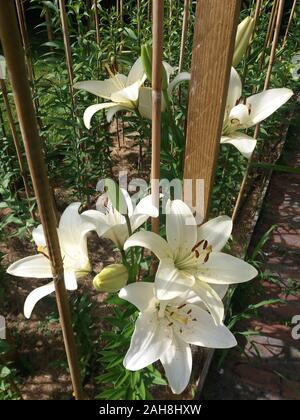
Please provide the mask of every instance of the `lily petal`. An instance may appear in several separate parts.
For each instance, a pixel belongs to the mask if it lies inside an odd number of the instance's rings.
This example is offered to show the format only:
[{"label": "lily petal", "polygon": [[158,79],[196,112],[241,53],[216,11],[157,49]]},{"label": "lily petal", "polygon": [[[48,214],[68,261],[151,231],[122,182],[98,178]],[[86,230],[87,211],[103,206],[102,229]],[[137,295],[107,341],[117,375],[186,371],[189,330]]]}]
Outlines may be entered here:
[{"label": "lily petal", "polygon": [[190,310],[190,318],[186,324],[179,324],[177,327],[178,331],[177,333],[182,339],[188,343],[209,348],[229,348],[233,347],[237,344],[235,338],[228,328],[222,324],[220,325],[216,325],[212,317],[205,311],[195,305],[188,304],[182,311],[182,315],[185,316],[186,312]]},{"label": "lily petal", "polygon": [[147,221],[148,217],[154,217],[154,218],[158,217],[159,213],[158,210],[153,204],[152,196],[150,195],[146,195],[148,196],[142,198],[137,205],[134,210],[133,214],[130,219],[132,230],[133,231],[134,231]]},{"label": "lily petal", "polygon": [[175,77],[169,85],[168,88],[168,95],[171,96],[173,91],[180,83],[191,80],[191,74],[187,72],[181,72]]},{"label": "lily petal", "polygon": [[221,143],[224,144],[230,144],[237,148],[240,152],[245,158],[250,159],[251,156],[256,146],[257,142],[255,139],[243,133],[238,132],[234,132],[229,136],[222,136],[221,139]]},{"label": "lily petal", "polygon": [[136,82],[140,82],[140,86],[145,82],[146,78],[146,76],[141,58],[138,58],[133,65],[130,70],[127,78],[126,85],[126,86],[130,86]]},{"label": "lily petal", "polygon": [[66,289],[71,291],[76,290],[77,290],[78,286],[75,272],[73,271],[65,271],[64,274],[64,278]]},{"label": "lily petal", "polygon": [[216,325],[222,324],[224,317],[224,306],[222,301],[218,294],[214,289],[204,282],[203,282],[198,279],[196,279],[192,289],[200,297],[202,301],[209,311],[214,320]]},{"label": "lily petal", "polygon": [[265,119],[276,111],[280,107],[286,102],[290,99],[293,94],[292,90],[285,88],[280,88],[274,89],[267,90],[249,97],[246,102],[248,106],[250,105],[251,112],[250,115],[251,121],[251,125],[255,125]]},{"label": "lily petal", "polygon": [[99,111],[105,109],[111,108],[115,108],[118,106],[117,104],[113,102],[108,102],[110,103],[95,104],[88,107],[84,112],[83,121],[84,119],[84,124],[87,129],[90,129],[91,127],[91,120],[94,114]]},{"label": "lily petal", "polygon": [[39,246],[46,247],[47,244],[46,243],[45,237],[43,229],[43,227],[40,223],[40,225],[33,229],[32,234],[32,236],[36,245]]},{"label": "lily petal", "polygon": [[168,243],[173,250],[175,256],[180,256],[184,257],[190,254],[193,247],[196,244],[197,238],[196,221],[189,207],[181,200],[168,200],[166,207],[166,234]]},{"label": "lily petal", "polygon": [[252,266],[246,262],[241,259],[232,256],[228,254],[217,252],[212,252],[209,257],[208,261],[200,266],[197,275],[201,280],[208,283],[223,284],[233,284],[246,282],[256,277],[258,274],[257,270]]},{"label": "lily petal", "polygon": [[[152,118],[152,89],[148,87],[141,87],[139,90],[138,108],[140,113],[143,117],[148,119],[151,120]],[[163,113],[166,107],[166,103],[164,98],[162,95],[161,106],[161,110]]]},{"label": "lily petal", "polygon": [[155,297],[155,289],[153,283],[142,282],[133,283],[128,285],[121,289],[119,293],[119,297],[129,302],[135,306],[139,311],[143,312],[149,309],[153,309],[156,301],[158,300]]},{"label": "lily petal", "polygon": [[226,108],[230,110],[236,105],[237,101],[241,98],[242,92],[242,83],[240,78],[236,70],[232,66],[231,71],[229,85],[227,99]]},{"label": "lily petal", "polygon": [[52,274],[50,262],[48,258],[41,254],[30,256],[17,261],[8,267],[7,273],[18,277],[39,278],[52,278]]},{"label": "lily petal", "polygon": [[148,249],[156,255],[160,260],[165,258],[172,257],[172,251],[170,247],[166,241],[157,234],[147,231],[141,231],[134,234],[125,242],[124,247],[124,251],[131,247],[138,246],[143,247]]},{"label": "lily petal", "polygon": [[161,259],[156,275],[155,280],[156,295],[159,300],[170,300],[175,298],[186,292],[188,288],[192,287],[194,285],[195,281],[194,277],[186,274],[175,267],[173,259],[169,258]]},{"label": "lily petal", "polygon": [[106,112],[106,118],[108,123],[110,123],[113,119],[116,113],[122,111],[132,111],[129,108],[122,105],[117,105],[114,107],[108,108]]},{"label": "lily petal", "polygon": [[93,225],[99,237],[100,237],[111,227],[107,222],[107,216],[97,210],[87,210],[81,214],[82,218]]},{"label": "lily petal", "polygon": [[37,302],[46,296],[54,292],[55,290],[54,282],[53,281],[48,284],[37,288],[30,293],[27,297],[25,301],[24,308],[24,315],[28,320],[31,316],[32,312]]},{"label": "lily petal", "polygon": [[157,322],[157,314],[154,312],[146,312],[141,313],[135,324],[135,329],[131,339],[130,347],[124,359],[123,363],[125,368],[134,371],[142,369],[160,359],[164,352],[166,352],[172,343],[172,330],[169,328],[165,328]]},{"label": "lily petal", "polygon": [[230,237],[233,227],[233,223],[231,218],[227,216],[220,216],[210,220],[202,225],[197,229],[197,241],[206,240],[208,241],[209,245],[211,245],[214,251],[221,251],[226,244]]},{"label": "lily petal", "polygon": [[107,79],[103,81],[97,81],[93,80],[89,81],[78,82],[74,84],[74,89],[81,89],[91,93],[102,98],[110,100],[113,93],[124,88],[126,83],[127,77],[121,74],[116,74],[113,78]]},{"label": "lily petal", "polygon": [[165,371],[168,381],[173,393],[178,394],[182,393],[187,386],[189,382],[191,374],[192,368],[192,354],[191,350],[190,345],[186,343],[178,337],[174,335],[172,343],[166,352],[162,355],[160,359]]},{"label": "lily petal", "polygon": [[112,101],[120,104],[124,104],[129,107],[134,108],[134,105],[131,103],[135,103],[138,99],[139,95],[140,82],[136,82],[124,88],[123,89],[113,93],[111,96]]}]

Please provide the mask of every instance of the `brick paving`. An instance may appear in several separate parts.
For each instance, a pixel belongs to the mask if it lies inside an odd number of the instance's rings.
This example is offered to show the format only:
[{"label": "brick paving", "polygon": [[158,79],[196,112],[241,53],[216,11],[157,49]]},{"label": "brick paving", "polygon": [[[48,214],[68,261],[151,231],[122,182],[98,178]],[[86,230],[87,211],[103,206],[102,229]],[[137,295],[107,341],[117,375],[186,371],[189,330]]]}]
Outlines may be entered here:
[{"label": "brick paving", "polygon": [[[279,172],[275,172],[272,177],[262,211],[252,239],[252,248],[272,225],[278,225],[263,249],[265,257],[265,269],[280,280],[279,284],[267,281],[263,283],[263,294],[259,299],[281,298],[287,300],[287,304],[278,304],[266,307],[260,310],[258,320],[243,321],[244,330],[248,329],[261,332],[259,336],[254,336],[242,347],[247,357],[236,350],[232,350],[219,371],[214,362],[208,377],[202,397],[206,399],[239,399],[288,400],[295,399],[300,400],[300,339],[296,340],[292,338],[292,327],[291,320],[294,315],[300,315],[300,174],[291,174]],[[294,167],[300,167],[300,126],[294,130],[292,138],[288,140],[281,163]],[[291,283],[291,278],[299,288],[296,294],[286,296],[285,290]]]}]

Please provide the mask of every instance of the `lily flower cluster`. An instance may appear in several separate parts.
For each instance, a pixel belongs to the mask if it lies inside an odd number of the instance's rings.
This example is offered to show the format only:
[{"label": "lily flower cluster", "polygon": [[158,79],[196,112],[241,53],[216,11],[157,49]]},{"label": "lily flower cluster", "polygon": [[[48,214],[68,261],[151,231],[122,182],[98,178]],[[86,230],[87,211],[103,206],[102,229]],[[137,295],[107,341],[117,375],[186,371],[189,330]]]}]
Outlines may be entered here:
[{"label": "lily flower cluster", "polygon": [[[215,348],[229,348],[237,345],[234,336],[224,324],[224,308],[223,299],[230,284],[235,284],[251,280],[257,275],[257,270],[244,261],[221,251],[230,237],[232,229],[232,220],[226,216],[220,216],[207,222],[199,227],[189,207],[181,200],[169,200],[166,207],[166,240],[157,234],[144,230],[137,231],[150,217],[158,217],[158,211],[152,204],[152,195],[145,196],[134,208],[129,195],[125,190],[119,189],[126,207],[124,215],[114,206],[109,194],[104,193],[98,201],[97,210],[89,210],[79,213],[80,203],[72,203],[62,214],[58,228],[58,232],[64,266],[65,282],[67,290],[75,290],[80,277],[92,271],[89,261],[87,246],[87,233],[93,230],[101,237],[109,238],[120,250],[123,257],[123,264],[113,264],[103,269],[94,279],[93,284],[97,290],[109,292],[119,291],[119,297],[133,304],[139,312],[130,346],[124,360],[125,368],[133,371],[141,369],[159,360],[161,361],[171,388],[174,393],[181,393],[189,383],[192,367],[192,355],[190,345],[194,345]],[[38,254],[16,261],[8,269],[8,273],[15,276],[35,278],[52,278],[52,273],[42,226],[33,230],[33,238],[37,246]],[[155,254],[159,263],[154,282],[137,281],[128,275],[128,268],[132,262],[131,258],[124,259],[127,250],[134,247],[145,248]],[[24,309],[25,316],[29,318],[36,303],[41,299],[55,290],[54,281],[37,288],[29,294],[25,302]]]}]

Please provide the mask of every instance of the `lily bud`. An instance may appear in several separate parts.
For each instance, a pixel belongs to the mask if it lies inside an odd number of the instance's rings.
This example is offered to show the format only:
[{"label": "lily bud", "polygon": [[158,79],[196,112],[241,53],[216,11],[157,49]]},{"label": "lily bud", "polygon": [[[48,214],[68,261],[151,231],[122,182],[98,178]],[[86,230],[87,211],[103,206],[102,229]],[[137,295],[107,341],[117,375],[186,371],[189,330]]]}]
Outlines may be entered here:
[{"label": "lily bud", "polygon": [[4,56],[0,55],[0,79],[5,79],[6,77],[6,62]]},{"label": "lily bud", "polygon": [[107,292],[111,293],[119,291],[123,287],[127,284],[128,278],[128,271],[126,267],[122,264],[112,264],[102,269],[103,270],[98,274],[97,274],[93,280],[93,285],[95,289],[101,292]]},{"label": "lily bud", "polygon": [[149,44],[143,44],[141,48],[141,58],[145,73],[146,73],[147,78],[151,83],[152,77],[152,46]]},{"label": "lily bud", "polygon": [[[152,46],[149,44],[144,44],[141,48],[141,58],[143,65],[147,78],[151,83],[152,79]],[[165,65],[162,65],[162,89],[163,91],[168,89],[168,78],[167,73],[165,67]]]},{"label": "lily bud", "polygon": [[235,46],[233,60],[233,67],[237,66],[239,64],[249,45],[250,39],[252,35],[254,28],[254,20],[252,17],[248,16],[238,25],[235,43]]}]

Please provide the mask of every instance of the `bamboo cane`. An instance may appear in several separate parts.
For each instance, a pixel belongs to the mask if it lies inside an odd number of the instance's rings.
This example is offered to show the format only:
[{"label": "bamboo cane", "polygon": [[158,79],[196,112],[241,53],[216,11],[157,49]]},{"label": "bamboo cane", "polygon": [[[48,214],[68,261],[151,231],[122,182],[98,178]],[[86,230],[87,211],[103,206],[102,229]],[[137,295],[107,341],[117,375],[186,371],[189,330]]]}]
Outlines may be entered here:
[{"label": "bamboo cane", "polygon": [[[161,117],[162,73],[163,45],[163,26],[164,4],[164,0],[153,0],[152,5],[152,30],[153,34],[152,65],[152,146],[151,169],[151,190],[153,203],[159,210],[159,190],[160,168],[160,156],[161,134]],[[152,218],[152,231],[158,233],[159,233],[159,218]]]},{"label": "bamboo cane", "polygon": [[25,53],[27,70],[28,72],[28,77],[31,82],[35,81],[34,80],[34,72],[32,63],[31,52],[29,44],[28,34],[25,17],[23,2],[23,0],[15,0],[16,7],[18,18],[19,25],[22,41],[23,46]]},{"label": "bamboo cane", "polygon": [[[276,50],[277,48],[279,35],[282,19],[284,7],[285,0],[279,0],[278,13],[277,15],[275,28],[270,56],[268,67],[264,84],[264,90],[268,89],[272,72],[273,65],[274,63]],[[254,155],[254,152],[248,161],[248,162],[244,176],[242,181],[239,192],[232,215],[233,222],[236,219],[245,190]],[[255,128],[253,139],[257,139],[258,137],[260,128],[260,124],[257,124]]]},{"label": "bamboo cane", "polygon": [[56,297],[67,357],[75,396],[76,400],[82,398],[82,387],[80,377],[80,371],[72,325],[69,305],[64,281],[63,266],[56,226],[54,211],[50,194],[50,189],[39,135],[37,125],[37,121],[31,96],[31,92],[26,75],[26,69],[24,56],[17,24],[17,19],[13,1],[0,0],[0,36],[4,51],[13,89],[15,102],[29,167],[42,223],[45,235],[49,257],[51,264],[56,293]]},{"label": "bamboo cane", "polygon": [[283,47],[284,47],[287,41],[288,33],[293,19],[296,7],[297,1],[298,0],[294,0],[290,14],[289,18],[288,23],[284,37],[283,43]]},{"label": "bamboo cane", "polygon": [[[17,132],[12,112],[7,93],[6,82],[2,79],[0,79],[0,85],[7,114],[9,124],[12,135],[15,148],[17,156],[20,172],[23,182],[25,190],[26,197],[29,203],[30,197],[30,190],[26,174],[25,164],[24,163],[21,146],[19,141]],[[35,220],[35,216],[32,210],[30,210],[31,217]]]},{"label": "bamboo cane", "polygon": [[[52,42],[54,39],[54,37],[52,29],[51,21],[51,17],[49,9],[47,5],[45,5],[45,19],[47,30],[47,37],[49,42]],[[50,48],[51,52],[53,52],[54,51],[52,45]]]},{"label": "bamboo cane", "polygon": [[184,58],[185,46],[188,28],[189,15],[190,1],[191,0],[184,0],[183,22],[181,38],[180,53],[179,66],[178,73],[182,72],[183,68],[183,62]]},{"label": "bamboo cane", "polygon": [[139,45],[141,45],[141,38],[140,34],[141,30],[141,0],[137,0],[137,30]]},{"label": "bamboo cane", "polygon": [[274,34],[274,32],[276,24],[277,17],[279,8],[280,0],[275,0],[275,6],[273,16],[271,23],[271,27],[268,35],[267,42],[267,48],[269,48],[271,44]]},{"label": "bamboo cane", "polygon": [[98,46],[100,46],[100,35],[99,26],[98,13],[98,9],[97,0],[93,0],[94,10],[95,27],[96,33],[96,41]]}]

